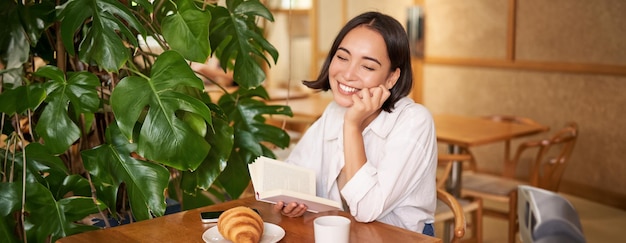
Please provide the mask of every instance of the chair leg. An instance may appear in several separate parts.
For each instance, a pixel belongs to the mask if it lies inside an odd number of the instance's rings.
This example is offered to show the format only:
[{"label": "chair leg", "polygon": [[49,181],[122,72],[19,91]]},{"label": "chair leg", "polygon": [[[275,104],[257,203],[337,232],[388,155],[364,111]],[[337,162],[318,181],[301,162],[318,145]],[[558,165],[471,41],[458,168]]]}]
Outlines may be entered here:
[{"label": "chair leg", "polygon": [[482,200],[481,198],[476,198],[473,200],[477,200],[479,206],[473,214],[473,216],[472,221],[474,225],[473,230],[473,235],[476,240],[476,242],[481,243],[482,243],[483,239],[482,240],[483,230],[483,220],[482,209],[483,205]]},{"label": "chair leg", "polygon": [[515,240],[518,228],[517,217],[517,190],[515,190],[509,194],[509,212],[508,219],[509,223],[508,238],[508,242],[513,243],[517,242]]},{"label": "chair leg", "polygon": [[483,207],[482,198],[469,197],[470,200],[474,201],[478,204],[478,208],[470,213],[471,215],[471,223],[470,227],[472,232],[472,237],[469,238],[465,237],[461,242],[466,243],[464,242],[471,243],[482,243],[483,239]]}]

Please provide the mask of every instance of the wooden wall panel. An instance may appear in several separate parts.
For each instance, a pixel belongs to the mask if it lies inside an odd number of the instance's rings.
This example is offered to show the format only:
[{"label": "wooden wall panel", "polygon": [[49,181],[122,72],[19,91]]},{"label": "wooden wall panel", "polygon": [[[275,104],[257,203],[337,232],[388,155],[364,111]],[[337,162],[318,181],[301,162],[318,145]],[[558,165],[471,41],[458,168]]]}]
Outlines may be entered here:
[{"label": "wooden wall panel", "polygon": [[413,4],[414,0],[393,0],[393,4],[390,4],[390,1],[370,0],[347,0],[347,15],[348,19],[367,11],[378,11],[392,16],[405,26],[406,24],[407,14],[407,8]]},{"label": "wooden wall panel", "polygon": [[[319,50],[326,54],[331,47],[333,41],[337,34],[340,30],[344,23],[343,17],[344,13],[343,9],[341,8],[340,1],[332,0],[317,0],[318,4],[318,22],[317,26],[318,30],[318,36]],[[323,57],[327,56],[324,53]]]},{"label": "wooden wall panel", "polygon": [[443,57],[497,59],[503,59],[506,57],[507,35],[507,17],[508,1],[496,0],[468,0],[464,1],[448,0],[439,0],[435,1],[425,1],[426,13],[426,56]]},{"label": "wooden wall panel", "polygon": [[[540,72],[484,68],[470,68],[442,65],[426,65],[425,69],[424,102],[433,114],[441,113],[462,114],[476,116],[492,114],[512,114],[530,117],[551,127],[554,132],[569,121],[579,122],[580,136],[571,160],[563,178],[564,184],[584,185],[597,190],[584,192],[572,187],[560,187],[568,193],[596,200],[603,191],[616,197],[626,194],[626,165],[623,158],[623,152],[626,147],[626,130],[615,126],[626,120],[626,114],[621,112],[626,104],[626,96],[621,95],[626,88],[626,77]],[[492,172],[502,171],[501,163],[503,144],[479,146],[473,150],[479,162],[480,169]]]},{"label": "wooden wall panel", "polygon": [[[568,121],[577,121],[580,127],[580,137],[570,165],[567,169],[560,189],[564,192],[626,209],[624,202],[626,195],[626,165],[623,158],[623,152],[626,147],[626,130],[619,127],[626,119],[623,109],[626,105],[626,99],[622,94],[626,89],[626,20],[623,16],[626,2],[619,0],[557,0],[553,1],[531,0],[512,0],[494,4],[508,4],[495,10],[493,5],[478,3],[467,7],[465,2],[482,2],[478,1],[426,0],[427,28],[424,68],[424,104],[434,113],[453,113],[479,116],[489,114],[511,114],[531,117],[557,130]],[[504,37],[495,34],[493,25],[478,25],[472,33],[494,33],[489,35],[484,34],[481,40],[463,44],[451,34],[469,28],[465,21],[468,15],[463,10],[482,8],[474,11],[484,19],[505,19],[503,15],[515,14],[514,36],[515,58],[501,58],[506,52],[506,45],[498,45]],[[492,145],[476,149],[476,156],[483,161],[486,170],[496,172],[501,170],[502,146]]]},{"label": "wooden wall panel", "polygon": [[549,1],[537,0],[518,1],[517,8],[517,59],[522,60],[543,61],[577,63],[586,63],[620,65],[626,65],[626,27],[624,21],[626,10],[626,1],[620,0],[587,1],[581,0],[555,0]]}]

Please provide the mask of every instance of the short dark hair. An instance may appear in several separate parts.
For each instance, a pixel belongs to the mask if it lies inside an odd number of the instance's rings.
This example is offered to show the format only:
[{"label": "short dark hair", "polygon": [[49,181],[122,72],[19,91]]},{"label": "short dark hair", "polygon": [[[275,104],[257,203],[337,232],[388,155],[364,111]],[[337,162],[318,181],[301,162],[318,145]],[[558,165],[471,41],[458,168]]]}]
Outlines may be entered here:
[{"label": "short dark hair", "polygon": [[390,16],[377,12],[365,12],[350,20],[340,31],[334,41],[330,51],[316,80],[310,81],[303,81],[303,84],[309,88],[326,91],[330,89],[329,76],[329,66],[340,44],[347,34],[353,29],[360,26],[364,26],[381,34],[386,44],[388,56],[391,62],[391,67],[390,71],[394,71],[397,67],[401,70],[399,78],[394,87],[390,90],[391,94],[382,106],[383,110],[389,112],[393,109],[396,102],[409,94],[413,84],[409,41],[405,29],[397,20]]}]

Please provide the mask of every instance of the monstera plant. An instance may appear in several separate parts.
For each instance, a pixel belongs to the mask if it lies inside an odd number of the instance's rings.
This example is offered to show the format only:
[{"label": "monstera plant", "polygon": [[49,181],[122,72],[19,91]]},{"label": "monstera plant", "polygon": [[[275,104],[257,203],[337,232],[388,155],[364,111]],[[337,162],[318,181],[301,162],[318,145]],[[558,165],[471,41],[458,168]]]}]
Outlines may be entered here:
[{"label": "monstera plant", "polygon": [[[0,2],[0,111],[1,115],[0,154],[0,242],[49,242],[68,235],[95,229],[86,219],[94,215],[102,218],[144,220],[164,215],[167,197],[182,203],[183,209],[193,208],[239,197],[249,183],[247,165],[260,155],[273,156],[269,146],[286,147],[290,138],[282,129],[264,123],[267,115],[292,115],[288,106],[267,106],[262,100],[270,98],[262,85],[265,79],[264,68],[276,62],[278,55],[276,49],[263,37],[262,21],[273,21],[273,16],[259,0],[226,0],[225,5],[191,0],[5,0]],[[232,71],[238,89],[214,102],[204,90],[204,84],[189,66],[190,61],[203,62],[210,56],[216,57],[224,70]],[[164,51],[156,53],[142,44],[151,39]]]}]

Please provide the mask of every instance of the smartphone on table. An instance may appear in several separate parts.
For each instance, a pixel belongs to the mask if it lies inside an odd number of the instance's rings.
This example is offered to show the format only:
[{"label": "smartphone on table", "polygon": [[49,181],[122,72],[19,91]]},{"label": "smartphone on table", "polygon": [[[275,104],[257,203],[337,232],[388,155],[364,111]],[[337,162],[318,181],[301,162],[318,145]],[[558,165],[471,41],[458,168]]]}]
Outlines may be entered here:
[{"label": "smartphone on table", "polygon": [[[219,217],[224,211],[205,211],[207,212],[202,212],[200,213],[202,222],[205,223],[213,223],[217,222]],[[258,210],[256,209],[252,209],[258,214],[260,214]]]},{"label": "smartphone on table", "polygon": [[201,212],[201,219],[203,223],[213,223],[217,222],[219,217],[224,211],[209,211],[205,212]]}]

